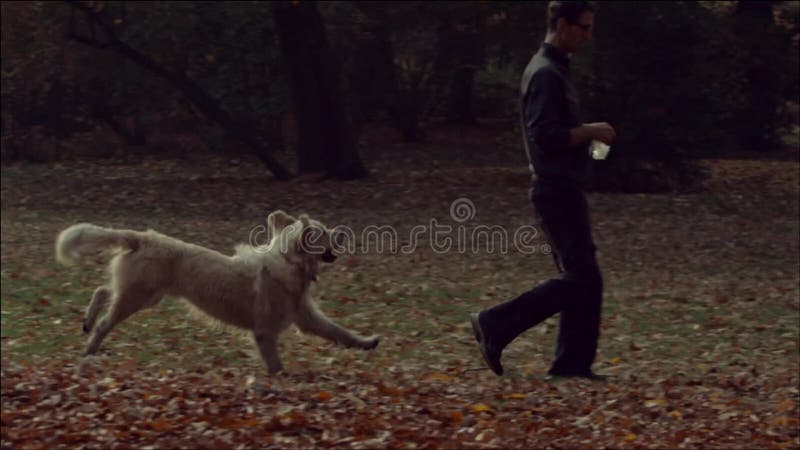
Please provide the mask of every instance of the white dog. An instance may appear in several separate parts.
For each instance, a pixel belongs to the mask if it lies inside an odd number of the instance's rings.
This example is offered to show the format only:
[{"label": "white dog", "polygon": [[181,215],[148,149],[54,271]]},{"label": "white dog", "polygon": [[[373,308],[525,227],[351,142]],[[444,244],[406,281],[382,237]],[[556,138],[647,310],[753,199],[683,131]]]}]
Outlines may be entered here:
[{"label": "white dog", "polygon": [[[63,263],[69,263],[88,253],[111,249],[117,253],[110,264],[111,282],[95,290],[85,316],[83,327],[84,332],[91,333],[84,354],[94,354],[107,334],[118,324],[140,310],[157,305],[164,295],[182,297],[210,316],[224,323],[251,331],[270,374],[283,370],[277,348],[278,336],[293,323],[301,330],[343,345],[367,350],[375,348],[379,342],[379,336],[361,337],[334,323],[317,309],[309,293],[310,283],[316,280],[319,262],[333,262],[336,258],[333,251],[335,231],[303,214],[297,219],[281,211],[275,211],[266,219],[272,238],[267,246],[256,248],[240,244],[232,257],[200,246],[186,243],[151,230],[143,232],[105,228],[90,224],[78,224],[61,231],[56,242],[56,259]],[[94,326],[98,313],[110,298],[111,304],[108,313]]]}]

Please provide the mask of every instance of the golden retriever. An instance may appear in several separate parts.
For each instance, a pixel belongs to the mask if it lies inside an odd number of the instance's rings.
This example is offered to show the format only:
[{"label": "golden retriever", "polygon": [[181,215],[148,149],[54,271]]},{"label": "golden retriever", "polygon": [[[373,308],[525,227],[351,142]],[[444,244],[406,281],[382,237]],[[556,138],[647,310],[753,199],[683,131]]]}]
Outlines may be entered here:
[{"label": "golden retriever", "polygon": [[[207,248],[178,240],[151,230],[145,232],[106,228],[86,223],[73,225],[60,233],[56,242],[56,259],[66,265],[89,253],[112,249],[116,254],[109,264],[111,278],[109,283],[95,290],[85,315],[83,329],[85,333],[91,332],[83,355],[95,354],[106,335],[118,324],[140,310],[157,305],[165,295],[184,298],[200,310],[223,323],[251,331],[269,373],[273,374],[283,369],[277,346],[279,335],[293,323],[303,332],[313,334],[345,346],[367,350],[375,348],[379,342],[379,336],[362,337],[334,323],[317,309],[309,292],[310,284],[316,280],[319,262],[334,262],[335,231],[304,214],[295,218],[280,210],[271,213],[267,219],[268,229],[272,238],[266,246],[238,245],[234,255],[228,256]],[[98,313],[110,299],[111,303],[107,314],[94,326]]]}]

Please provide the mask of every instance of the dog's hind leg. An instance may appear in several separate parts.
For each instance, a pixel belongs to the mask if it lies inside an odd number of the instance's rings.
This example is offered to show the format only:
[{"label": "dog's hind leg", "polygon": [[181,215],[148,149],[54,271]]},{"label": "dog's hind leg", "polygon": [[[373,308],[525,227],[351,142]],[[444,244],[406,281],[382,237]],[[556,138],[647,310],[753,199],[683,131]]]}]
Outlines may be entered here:
[{"label": "dog's hind leg", "polygon": [[96,289],[93,294],[89,306],[88,306],[84,317],[82,329],[84,333],[89,333],[93,327],[98,314],[105,306],[112,295],[112,292],[110,288],[106,286],[101,286]]},{"label": "dog's hind leg", "polygon": [[264,331],[256,330],[253,334],[254,340],[258,347],[262,359],[266,365],[269,373],[274,374],[281,371],[283,367],[279,356],[277,342],[277,336],[271,333]]},{"label": "dog's hind leg", "polygon": [[300,330],[306,333],[310,333],[331,341],[348,347],[369,350],[377,347],[380,339],[378,336],[374,336],[366,338],[357,335],[343,327],[333,322],[313,306],[309,306],[299,311],[296,321],[296,324]]},{"label": "dog's hind leg", "polygon": [[114,300],[109,311],[98,323],[88,341],[83,356],[95,354],[103,340],[114,327],[138,311],[147,307],[156,304],[160,298],[161,294],[155,294],[151,292],[146,293],[129,289],[121,293]]}]

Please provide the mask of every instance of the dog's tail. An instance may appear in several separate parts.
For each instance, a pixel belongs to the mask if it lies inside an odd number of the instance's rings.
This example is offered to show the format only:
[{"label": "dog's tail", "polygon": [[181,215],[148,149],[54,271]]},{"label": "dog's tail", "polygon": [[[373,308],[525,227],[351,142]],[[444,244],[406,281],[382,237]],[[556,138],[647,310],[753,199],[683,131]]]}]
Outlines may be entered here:
[{"label": "dog's tail", "polygon": [[66,264],[74,263],[84,255],[88,253],[94,253],[110,249],[121,249],[135,250],[139,248],[140,240],[137,232],[129,230],[115,230],[86,223],[82,223],[68,227],[59,234],[56,241],[55,251],[57,261]]}]

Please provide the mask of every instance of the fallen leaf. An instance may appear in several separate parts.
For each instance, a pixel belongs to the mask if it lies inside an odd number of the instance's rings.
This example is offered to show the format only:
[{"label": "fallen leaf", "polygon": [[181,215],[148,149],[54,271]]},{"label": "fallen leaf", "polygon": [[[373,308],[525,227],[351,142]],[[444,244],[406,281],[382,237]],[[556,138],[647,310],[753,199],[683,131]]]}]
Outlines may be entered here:
[{"label": "fallen leaf", "polygon": [[474,412],[483,412],[490,411],[493,409],[488,405],[483,403],[479,403],[471,406],[470,409]]},{"label": "fallen leaf", "polygon": [[385,385],[381,382],[378,382],[376,386],[379,392],[385,395],[394,396],[399,396],[403,394],[403,391],[399,389],[390,387]]},{"label": "fallen leaf", "polygon": [[783,401],[778,405],[778,410],[782,412],[792,411],[795,407],[795,403],[792,399],[787,399]]},{"label": "fallen leaf", "polygon": [[167,430],[171,428],[171,424],[168,422],[164,420],[156,420],[158,421],[153,421],[149,424],[152,429],[156,431],[163,431]]},{"label": "fallen leaf", "polygon": [[800,423],[800,419],[789,417],[784,416],[780,416],[773,419],[772,423],[778,426],[786,427]]},{"label": "fallen leaf", "polygon": [[508,399],[523,399],[527,398],[527,395],[519,393],[513,393],[511,394],[507,394],[503,396],[503,398]]},{"label": "fallen leaf", "polygon": [[423,381],[434,381],[438,380],[439,381],[450,382],[454,379],[450,376],[442,373],[431,373],[429,374],[428,374],[423,377]]}]

